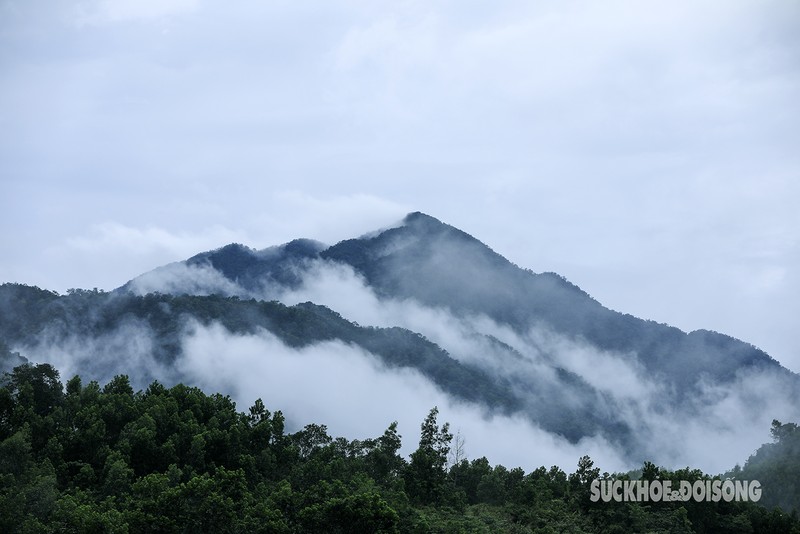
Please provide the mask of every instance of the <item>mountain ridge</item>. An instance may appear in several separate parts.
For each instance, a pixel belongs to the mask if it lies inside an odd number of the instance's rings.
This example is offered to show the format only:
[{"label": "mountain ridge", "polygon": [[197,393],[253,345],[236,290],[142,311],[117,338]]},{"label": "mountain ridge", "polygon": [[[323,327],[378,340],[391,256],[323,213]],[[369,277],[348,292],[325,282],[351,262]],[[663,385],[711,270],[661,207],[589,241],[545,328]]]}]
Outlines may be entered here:
[{"label": "mountain ridge", "polygon": [[[253,289],[253,279],[269,280],[294,288],[302,284],[303,262],[319,258],[347,265],[360,274],[379,296],[414,299],[431,306],[448,308],[459,314],[485,314],[522,332],[533,322],[544,323],[555,330],[575,338],[581,337],[606,350],[638,352],[648,367],[663,372],[670,352],[681,354],[696,346],[697,340],[709,342],[705,349],[716,354],[710,361],[715,362],[720,353],[713,346],[720,343],[707,334],[686,333],[672,326],[659,324],[606,308],[582,289],[556,273],[535,273],[517,266],[469,234],[420,212],[413,212],[404,217],[402,225],[390,228],[367,238],[346,239],[326,248],[274,256],[266,260],[258,260],[259,255],[274,249],[284,250],[293,242],[259,251],[250,248],[247,258],[249,273],[245,278],[230,275],[230,264],[240,259],[228,257],[216,263],[223,266],[220,272],[232,281],[242,283],[246,289]],[[776,361],[752,344],[737,349],[740,362],[776,365]],[[685,377],[712,372],[706,358],[682,360]],[[215,259],[227,249],[223,247],[211,253],[203,253],[194,257],[211,257],[211,266],[216,268]],[[654,335],[669,343],[670,351],[663,350],[649,341]],[[453,269],[453,258],[458,258],[458,269]],[[457,249],[453,252],[441,250],[446,247]]]},{"label": "mountain ridge", "polygon": [[[609,309],[558,273],[535,273],[517,266],[469,234],[421,212],[413,212],[398,225],[331,245],[304,238],[259,250],[235,242],[144,273],[109,293],[77,292],[65,296],[5,285],[0,290],[0,340],[21,353],[46,356],[48,349],[40,339],[47,339],[57,351],[81,352],[80,365],[92,365],[92,356],[80,346],[101,346],[121,332],[132,345],[146,340],[144,351],[160,365],[177,365],[187,358],[187,323],[207,328],[217,323],[233,335],[258,336],[267,331],[291,349],[335,341],[363,350],[391,369],[402,368],[418,372],[456,402],[469,402],[487,415],[518,416],[575,444],[592,437],[604,440],[638,461],[654,454],[681,456],[680,444],[659,452],[657,442],[688,420],[707,426],[721,425],[720,437],[775,418],[793,419],[800,399],[800,378],[755,346],[726,335],[702,329],[688,332]],[[741,406],[740,422],[718,417],[731,406]],[[109,369],[122,367],[122,360],[102,360]]]}]

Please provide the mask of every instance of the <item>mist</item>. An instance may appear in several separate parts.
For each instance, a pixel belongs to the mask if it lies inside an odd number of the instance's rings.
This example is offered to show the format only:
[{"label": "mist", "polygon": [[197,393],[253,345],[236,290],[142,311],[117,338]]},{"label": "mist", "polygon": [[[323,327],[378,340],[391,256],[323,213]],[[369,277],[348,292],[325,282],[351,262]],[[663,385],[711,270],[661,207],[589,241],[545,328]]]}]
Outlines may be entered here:
[{"label": "mist", "polygon": [[[582,454],[589,454],[606,470],[634,469],[647,459],[670,468],[692,466],[717,474],[743,462],[761,444],[768,440],[771,419],[798,420],[795,385],[791,378],[773,369],[739,369],[734,380],[723,385],[700,378],[692,397],[682,397],[670,381],[648,369],[634,353],[601,350],[582,339],[565,337],[543,324],[534,324],[523,333],[482,314],[458,314],[449,308],[428,306],[412,298],[399,299],[379,296],[362,275],[342,263],[317,258],[295,266],[302,283],[294,289],[267,281],[256,290],[248,290],[220,276],[212,267],[196,267],[202,277],[176,277],[173,269],[148,273],[146,288],[202,294],[222,289],[224,294],[277,300],[289,306],[308,301],[324,305],[362,326],[386,327],[399,326],[424,335],[458,361],[504,379],[525,405],[518,413],[491,416],[485,407],[456,402],[416,370],[382,368],[378,358],[357,347],[332,342],[299,350],[287,348],[267,331],[256,337],[229,336],[218,327],[207,330],[195,324],[185,335],[182,374],[212,389],[230,392],[241,403],[259,397],[283,410],[297,424],[313,421],[327,424],[333,433],[353,437],[380,434],[393,419],[400,421],[409,448],[409,428],[413,434],[430,407],[436,405],[468,439],[468,453],[508,465],[538,465],[552,463],[568,470]],[[535,425],[536,416],[566,409],[617,421],[631,431],[627,444],[609,437],[601,430],[574,444]],[[387,255],[407,245],[399,239],[384,251]],[[537,451],[532,464],[521,451]],[[432,259],[440,268],[449,269],[445,261]],[[563,381],[566,372],[577,388]],[[200,280],[208,280],[208,287],[197,287]],[[358,414],[358,424],[348,414]],[[370,413],[363,413],[363,406],[370,406]]]},{"label": "mist", "polygon": [[76,375],[103,383],[120,374],[128,375],[133,386],[142,390],[155,379],[165,383],[175,383],[178,378],[174,370],[156,358],[153,332],[146,322],[134,319],[128,319],[108,332],[95,336],[64,333],[56,328],[48,328],[39,336],[34,344],[18,345],[14,348],[31,361],[50,364],[57,368],[63,382]]},{"label": "mist", "polygon": [[[14,348],[33,361],[53,363],[65,381],[75,374],[104,383],[117,374],[127,374],[135,388],[144,389],[153,379],[169,385],[181,382],[231,396],[243,412],[259,397],[270,410],[281,410],[287,418],[287,429],[295,432],[311,422],[328,426],[330,435],[358,439],[379,436],[392,421],[398,421],[405,456],[415,450],[421,423],[433,405],[440,409],[440,422],[447,422],[465,438],[467,459],[486,456],[492,463],[529,470],[554,464],[571,473],[580,457],[588,453],[602,469],[610,472],[636,469],[645,458],[670,468],[698,467],[709,473],[720,473],[742,462],[766,440],[771,419],[795,420],[798,410],[785,393],[791,388],[787,380],[774,372],[744,373],[731,386],[705,385],[701,396],[692,401],[699,408],[692,417],[665,404],[670,394],[645,376],[635,362],[620,355],[608,354],[536,331],[527,340],[506,331],[504,342],[511,342],[520,353],[541,351],[561,355],[564,366],[610,394],[618,415],[633,429],[640,448],[648,454],[638,459],[601,435],[588,436],[574,443],[537,425],[523,412],[507,415],[491,414],[487,407],[454,399],[415,369],[386,367],[377,356],[357,346],[334,340],[298,348],[289,347],[266,329],[251,335],[233,334],[217,323],[205,326],[191,319],[186,322],[180,335],[181,355],[171,364],[154,357],[155,340],[147,324],[130,319],[109,332],[96,337],[74,335],[63,338],[54,333],[42,336],[37,344]],[[388,304],[382,311],[387,315],[397,307],[418,308],[417,320],[425,319],[427,336],[435,337],[458,358],[457,347],[470,345],[460,337],[471,324],[501,336],[503,328],[484,318],[462,322],[443,310],[431,310],[410,302]],[[510,358],[506,354],[503,364],[510,375],[548,368],[536,358]],[[484,352],[485,366],[499,367],[492,359],[504,351]],[[468,358],[477,364],[475,350]]]},{"label": "mist", "polygon": [[180,262],[176,262],[156,269],[140,276],[130,282],[129,288],[134,294],[141,295],[156,292],[172,294],[181,294],[203,295],[220,294],[230,296],[239,296],[247,294],[241,287],[227,278],[208,264],[190,265]]},{"label": "mist", "polygon": [[432,407],[437,406],[440,411],[439,422],[447,422],[466,439],[466,456],[471,459],[486,456],[492,463],[513,467],[519,466],[529,471],[543,465],[557,465],[569,472],[573,471],[579,457],[588,453],[607,470],[622,470],[627,464],[610,445],[601,438],[587,439],[577,445],[542,430],[520,415],[510,417],[491,415],[483,408],[473,404],[455,401],[419,372],[408,369],[388,369],[375,357],[362,349],[339,342],[326,342],[297,350],[289,348],[268,332],[247,336],[233,335],[218,325],[207,326],[193,325],[184,340],[184,355],[178,366],[183,376],[207,390],[222,391],[232,395],[240,410],[257,398],[262,398],[269,409],[281,409],[286,416],[289,427],[297,430],[311,422],[326,425],[331,435],[353,439],[380,435],[395,420],[403,439],[403,454],[410,454],[417,446],[420,425]]},{"label": "mist", "polygon": [[216,323],[205,326],[194,320],[185,323],[181,336],[181,355],[174,363],[167,363],[154,357],[155,340],[147,324],[131,320],[100,336],[60,336],[55,332],[42,336],[37,344],[14,347],[32,361],[51,364],[58,369],[64,382],[75,375],[104,384],[118,374],[126,374],[135,389],[144,390],[154,379],[168,386],[181,382],[199,387],[208,393],[217,392],[231,396],[240,411],[245,411],[259,397],[271,411],[281,410],[286,417],[287,431],[294,432],[311,423],[327,425],[330,435],[356,439],[379,436],[395,420],[403,439],[401,454],[408,456],[416,448],[421,424],[432,407],[439,407],[439,423],[449,422],[453,431],[465,438],[465,452],[468,460],[486,456],[492,463],[532,470],[540,466],[556,465],[571,473],[581,455],[589,454],[607,470],[622,470],[629,467],[617,450],[601,437],[588,438],[573,444],[562,437],[542,430],[522,414],[507,416],[492,414],[483,406],[455,400],[418,371],[407,368],[387,368],[378,357],[359,347],[336,341],[315,344],[298,349],[289,347],[267,330],[251,335],[235,335]]},{"label": "mist", "polygon": [[[412,299],[398,300],[378,297],[361,276],[346,265],[318,261],[306,272],[303,287],[296,291],[285,291],[279,299],[287,304],[310,301],[326,305],[362,325],[383,326],[401,326],[422,334],[442,347],[457,360],[527,384],[556,385],[554,368],[559,367],[575,374],[600,393],[601,397],[579,398],[562,395],[561,400],[578,404],[593,403],[593,410],[612,412],[632,429],[638,448],[636,461],[619,450],[603,456],[611,458],[626,457],[625,468],[636,468],[644,458],[674,469],[692,465],[715,474],[743,461],[768,439],[772,419],[797,420],[800,416],[796,400],[796,383],[784,374],[771,369],[745,369],[738,371],[734,382],[724,385],[702,382],[699,395],[694,398],[677,399],[673,387],[659,376],[650,373],[634,354],[600,350],[580,340],[568,339],[539,324],[522,335],[484,315],[457,316],[447,309],[424,306]],[[529,421],[524,414],[518,414],[516,421]],[[689,418],[683,405],[689,405],[692,414]]]}]

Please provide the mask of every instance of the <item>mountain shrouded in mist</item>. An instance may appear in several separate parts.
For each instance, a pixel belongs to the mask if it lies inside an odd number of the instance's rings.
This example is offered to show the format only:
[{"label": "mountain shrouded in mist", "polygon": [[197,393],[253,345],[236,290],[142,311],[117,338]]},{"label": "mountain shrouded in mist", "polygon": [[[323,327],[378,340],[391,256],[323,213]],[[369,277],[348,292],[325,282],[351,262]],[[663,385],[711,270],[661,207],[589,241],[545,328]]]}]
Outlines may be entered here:
[{"label": "mountain shrouded in mist", "polygon": [[396,226],[330,246],[304,239],[258,251],[235,243],[143,274],[111,293],[78,290],[62,296],[36,288],[7,284],[0,288],[0,333],[8,357],[52,362],[62,370],[103,380],[124,372],[141,388],[154,378],[169,383],[189,381],[284,407],[287,417],[318,420],[321,413],[331,428],[365,434],[410,410],[413,422],[426,404],[439,403],[481,455],[505,439],[509,463],[521,464],[520,455],[538,451],[558,461],[557,449],[586,450],[613,467],[635,466],[646,458],[668,465],[695,464],[711,470],[729,467],[756,449],[762,439],[750,429],[767,427],[773,419],[798,420],[800,379],[758,348],[723,334],[701,330],[690,333],[607,309],[576,285],[553,273],[534,273],[513,264],[473,237],[422,213],[412,213]]}]

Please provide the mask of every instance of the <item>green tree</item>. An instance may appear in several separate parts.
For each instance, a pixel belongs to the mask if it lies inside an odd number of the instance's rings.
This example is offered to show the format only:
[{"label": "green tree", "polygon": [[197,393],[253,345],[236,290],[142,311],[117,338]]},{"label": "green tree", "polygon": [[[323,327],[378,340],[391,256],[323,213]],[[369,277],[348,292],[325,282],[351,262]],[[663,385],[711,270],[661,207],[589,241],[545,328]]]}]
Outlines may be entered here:
[{"label": "green tree", "polygon": [[45,416],[51,413],[54,408],[61,405],[64,397],[63,387],[59,379],[59,372],[49,364],[40,364],[36,365],[24,364],[13,369],[11,373],[7,373],[3,381],[5,386],[11,395],[18,402],[32,409],[33,413],[39,416]]},{"label": "green tree", "polygon": [[585,455],[579,459],[577,469],[574,473],[569,476],[570,487],[572,496],[583,509],[587,509],[591,506],[590,495],[590,486],[592,482],[600,476],[600,468],[594,467],[594,463],[588,455]]},{"label": "green tree", "polygon": [[421,426],[421,433],[418,449],[411,454],[411,460],[407,468],[405,477],[407,490],[413,502],[424,504],[436,504],[441,502],[446,479],[446,466],[452,435],[449,431],[449,423],[444,423],[441,428],[437,425],[438,407],[433,407]]},{"label": "green tree", "polygon": [[397,532],[399,517],[396,511],[377,493],[371,492],[332,498],[320,504],[310,506],[302,510],[300,514],[303,525],[308,532],[324,532],[332,534],[368,534]]},{"label": "green tree", "polygon": [[374,444],[366,454],[365,461],[367,467],[367,471],[374,480],[382,484],[388,484],[397,477],[405,466],[405,460],[398,454],[401,447],[401,437],[397,431],[397,421],[391,423],[383,435],[373,442]]}]

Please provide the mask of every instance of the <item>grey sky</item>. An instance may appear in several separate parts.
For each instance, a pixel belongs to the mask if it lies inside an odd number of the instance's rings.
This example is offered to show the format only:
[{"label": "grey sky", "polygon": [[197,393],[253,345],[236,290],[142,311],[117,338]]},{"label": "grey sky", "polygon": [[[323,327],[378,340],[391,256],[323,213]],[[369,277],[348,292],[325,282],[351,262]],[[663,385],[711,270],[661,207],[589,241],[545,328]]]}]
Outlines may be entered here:
[{"label": "grey sky", "polygon": [[408,211],[421,210],[470,233],[522,267],[561,273],[609,307],[690,330],[707,327],[752,342],[795,371],[800,371],[800,345],[796,333],[800,307],[800,3],[788,0],[669,2],[606,1],[512,2],[292,2],[173,0],[0,1],[0,263],[0,280],[34,284],[62,291],[70,287],[113,288],[150,268],[234,241],[261,248],[302,236],[332,243],[394,222]]}]

